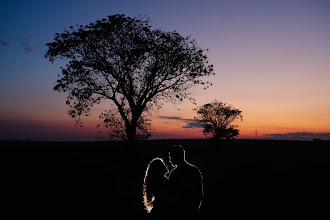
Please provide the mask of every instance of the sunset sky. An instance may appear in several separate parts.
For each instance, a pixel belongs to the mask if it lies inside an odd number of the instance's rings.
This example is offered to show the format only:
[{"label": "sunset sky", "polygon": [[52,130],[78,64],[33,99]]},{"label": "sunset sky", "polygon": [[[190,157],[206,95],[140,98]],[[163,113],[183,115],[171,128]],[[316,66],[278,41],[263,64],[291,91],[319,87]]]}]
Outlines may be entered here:
[{"label": "sunset sky", "polygon": [[[30,1],[2,0],[0,4],[0,140],[69,141],[95,141],[99,114],[109,107],[109,103],[103,103],[93,109],[91,116],[82,118],[83,128],[75,127],[75,121],[67,114],[68,108],[65,103],[67,94],[54,92],[53,87],[63,62],[56,60],[53,64],[43,57],[48,49],[45,44],[51,42],[57,33],[61,33],[71,25],[84,25],[117,13],[133,17],[145,14],[150,17],[152,28],[167,31],[176,31],[182,35],[194,37],[200,47],[210,50],[206,54],[214,67],[215,76],[209,77],[214,86],[206,90],[196,86],[193,90],[198,106],[216,100],[231,104],[243,112],[243,121],[236,122],[240,130],[240,138],[255,138],[256,130],[258,138],[308,140],[315,138],[330,139],[330,1],[312,0],[264,0],[190,1],[174,0],[160,1],[124,0]],[[202,129],[192,120],[196,113],[192,110],[195,106],[187,100],[183,104],[175,105],[166,102],[162,109],[152,115],[153,138],[203,138]]]}]

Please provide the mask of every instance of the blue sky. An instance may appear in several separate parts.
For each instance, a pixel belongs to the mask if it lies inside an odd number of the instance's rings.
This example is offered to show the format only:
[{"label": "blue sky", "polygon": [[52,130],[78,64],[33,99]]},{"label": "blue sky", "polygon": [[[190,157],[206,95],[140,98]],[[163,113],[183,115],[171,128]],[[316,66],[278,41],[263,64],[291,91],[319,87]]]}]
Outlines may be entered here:
[{"label": "blue sky", "polygon": [[[6,1],[0,2],[0,123],[0,139],[67,140],[94,140],[99,112],[107,108],[106,104],[98,106],[91,117],[84,119],[85,127],[80,130],[74,126],[74,120],[68,116],[65,101],[66,94],[57,93],[52,90],[63,61],[57,61],[52,64],[44,58],[47,49],[46,44],[54,39],[55,33],[60,33],[71,25],[86,24],[113,14],[121,13],[132,17],[145,14],[151,18],[151,27],[168,31],[176,31],[184,36],[191,35],[201,47],[209,49],[208,56],[215,69],[216,76],[210,79],[214,86],[206,91],[197,88],[193,89],[198,105],[217,99],[240,108],[243,112],[244,120],[239,123],[242,138],[254,137],[255,129],[261,135],[298,133],[307,132],[313,134],[326,134],[330,132],[330,46],[330,1],[306,0],[250,1],[246,0],[218,1],[124,1],[99,1]],[[194,118],[193,105],[187,101],[178,107],[165,103],[164,110],[153,114],[152,125],[155,130],[154,137],[168,136],[173,138],[179,131],[183,138],[203,136],[199,127],[188,126],[184,123]]]}]

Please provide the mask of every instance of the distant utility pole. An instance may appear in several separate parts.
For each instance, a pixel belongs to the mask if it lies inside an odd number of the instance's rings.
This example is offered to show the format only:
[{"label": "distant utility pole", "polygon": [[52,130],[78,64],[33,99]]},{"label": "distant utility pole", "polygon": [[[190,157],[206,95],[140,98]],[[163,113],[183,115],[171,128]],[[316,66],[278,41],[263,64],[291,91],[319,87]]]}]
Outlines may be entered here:
[{"label": "distant utility pole", "polygon": [[255,130],[255,140],[257,140],[258,136],[257,130]]}]

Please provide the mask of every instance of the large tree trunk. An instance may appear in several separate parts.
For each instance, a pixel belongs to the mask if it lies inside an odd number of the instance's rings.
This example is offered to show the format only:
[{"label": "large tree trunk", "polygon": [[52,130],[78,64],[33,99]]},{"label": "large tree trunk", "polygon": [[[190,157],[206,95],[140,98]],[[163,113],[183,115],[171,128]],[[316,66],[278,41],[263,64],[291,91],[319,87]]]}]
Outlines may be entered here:
[{"label": "large tree trunk", "polygon": [[137,113],[140,111],[138,111],[134,108],[133,110],[132,108],[132,117],[130,125],[127,129],[127,135],[129,144],[130,144],[134,145],[136,141],[136,134],[137,130],[138,120],[141,115],[141,113]]},{"label": "large tree trunk", "polygon": [[132,119],[130,124],[131,125],[126,128],[126,132],[128,140],[128,143],[131,145],[135,144],[136,140],[136,135],[137,125],[138,117],[136,117],[133,113]]},{"label": "large tree trunk", "polygon": [[136,140],[136,125],[135,127],[131,126],[128,128],[126,128],[126,131],[129,145],[130,144],[134,144]]}]

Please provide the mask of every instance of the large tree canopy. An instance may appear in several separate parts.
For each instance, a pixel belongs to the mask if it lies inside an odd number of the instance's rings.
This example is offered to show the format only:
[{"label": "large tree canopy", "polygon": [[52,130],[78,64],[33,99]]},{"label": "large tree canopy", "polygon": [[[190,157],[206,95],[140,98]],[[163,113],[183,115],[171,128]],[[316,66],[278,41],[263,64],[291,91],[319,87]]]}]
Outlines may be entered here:
[{"label": "large tree canopy", "polygon": [[[176,32],[168,32],[157,29],[153,31],[149,25],[149,18],[133,18],[118,14],[97,21],[88,25],[72,26],[61,34],[57,33],[53,42],[47,44],[48,50],[45,57],[53,62],[56,58],[67,59],[68,63],[65,67],[61,67],[62,72],[53,90],[57,91],[68,92],[67,103],[71,108],[68,113],[74,118],[78,118],[82,115],[88,115],[92,106],[106,99],[113,101],[115,108],[106,116],[119,115],[124,125],[124,130],[129,140],[135,140],[138,124],[141,120],[142,114],[154,107],[159,108],[162,101],[181,102],[185,99],[194,100],[189,90],[192,86],[200,84],[207,88],[211,83],[203,81],[201,77],[213,75],[213,65],[208,64],[208,60],[204,50],[199,47],[196,42],[188,37],[183,37]],[[107,118],[107,122],[112,121]]]}]

